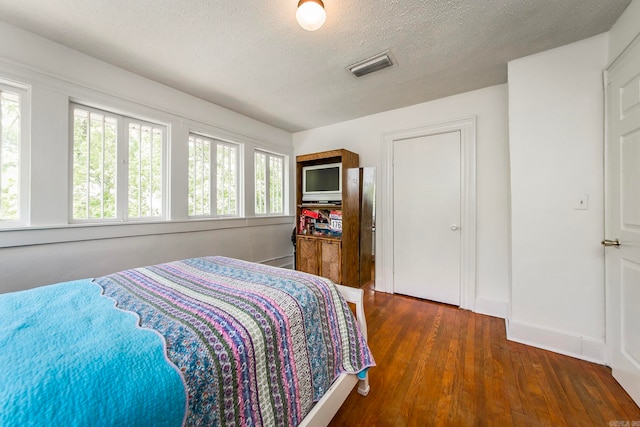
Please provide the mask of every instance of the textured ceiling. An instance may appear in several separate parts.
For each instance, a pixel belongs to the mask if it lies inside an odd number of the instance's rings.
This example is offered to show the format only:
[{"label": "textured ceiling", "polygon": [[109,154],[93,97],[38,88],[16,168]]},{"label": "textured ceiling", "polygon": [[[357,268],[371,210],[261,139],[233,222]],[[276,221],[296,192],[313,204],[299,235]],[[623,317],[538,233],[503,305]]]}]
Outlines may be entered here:
[{"label": "textured ceiling", "polygon": [[[328,22],[317,32],[303,31],[295,21],[296,0],[0,0],[0,20],[33,32],[110,63],[256,119],[293,132],[321,126],[505,82],[507,78],[507,61],[560,46],[607,31],[628,5],[629,0],[324,0]],[[397,66],[357,79],[345,70],[346,66],[389,48]]]}]

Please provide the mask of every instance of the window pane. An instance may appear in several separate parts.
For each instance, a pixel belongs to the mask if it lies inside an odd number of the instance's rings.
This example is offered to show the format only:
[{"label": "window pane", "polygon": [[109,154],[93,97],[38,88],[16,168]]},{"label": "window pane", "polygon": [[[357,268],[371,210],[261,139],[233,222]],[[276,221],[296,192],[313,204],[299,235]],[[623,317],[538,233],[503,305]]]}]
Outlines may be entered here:
[{"label": "window pane", "polygon": [[205,138],[192,135],[189,138],[189,216],[206,216],[211,215],[211,203],[210,199],[211,179],[211,141]]},{"label": "window pane", "polygon": [[105,143],[103,153],[103,184],[104,218],[117,218],[117,128],[118,126],[116,118],[108,118],[105,120],[104,135],[104,139]]},{"label": "window pane", "polygon": [[163,215],[163,146],[164,134],[163,129],[155,127],[151,130],[152,136],[152,142],[151,153],[152,157],[151,166],[151,216],[159,216]]},{"label": "window pane", "polygon": [[255,214],[267,214],[267,208],[266,203],[267,197],[266,172],[266,159],[267,155],[264,153],[256,152],[255,155]]},{"label": "window pane", "polygon": [[129,162],[128,163],[128,216],[132,218],[140,217],[141,207],[141,199],[142,195],[140,191],[140,185],[142,165],[140,161],[141,141],[141,129],[139,125],[134,124],[130,124],[129,128],[128,143]]},{"label": "window pane", "polygon": [[21,133],[20,98],[18,94],[0,91],[0,220],[20,220],[20,167]]},{"label": "window pane", "polygon": [[217,204],[217,215],[237,215],[237,147],[227,144],[217,143],[217,192],[216,196]]},{"label": "window pane", "polygon": [[162,128],[140,123],[131,122],[128,127],[129,158],[128,179],[128,218],[146,218],[162,216],[163,193],[162,158],[164,132]]},{"label": "window pane", "polygon": [[269,198],[270,214],[283,213],[283,189],[284,185],[283,180],[284,174],[283,167],[284,165],[282,157],[273,156],[269,156]]},{"label": "window pane", "polygon": [[80,219],[84,219],[88,218],[88,205],[87,201],[88,189],[88,159],[87,161],[88,149],[87,145],[88,137],[88,112],[78,109],[74,109],[73,142],[73,218]]},{"label": "window pane", "polygon": [[116,187],[117,119],[106,115],[75,108],[74,112],[73,139],[73,219],[111,219],[116,218]]}]

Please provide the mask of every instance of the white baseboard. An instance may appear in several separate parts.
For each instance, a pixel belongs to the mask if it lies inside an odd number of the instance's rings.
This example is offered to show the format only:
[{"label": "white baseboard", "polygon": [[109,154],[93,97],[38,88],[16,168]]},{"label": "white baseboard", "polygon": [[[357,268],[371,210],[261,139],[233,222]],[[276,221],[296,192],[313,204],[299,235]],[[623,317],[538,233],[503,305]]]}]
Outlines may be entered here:
[{"label": "white baseboard", "polygon": [[293,255],[284,256],[258,261],[259,263],[277,267],[289,269],[293,269],[294,264]]},{"label": "white baseboard", "polygon": [[606,347],[603,339],[573,335],[511,320],[506,320],[507,330],[507,337],[509,340],[555,352],[591,362],[602,364],[606,364]]},{"label": "white baseboard", "polygon": [[482,314],[505,319],[508,317],[508,311],[509,305],[508,301],[500,300],[489,298],[476,298],[475,305],[475,313]]},{"label": "white baseboard", "polygon": [[[604,339],[590,337],[578,336],[547,329],[537,326],[509,320],[509,305],[508,301],[486,298],[477,298],[475,302],[475,313],[506,319],[507,339],[580,359],[600,364],[606,364],[606,347]],[[387,292],[382,283],[376,280],[376,291]]]}]

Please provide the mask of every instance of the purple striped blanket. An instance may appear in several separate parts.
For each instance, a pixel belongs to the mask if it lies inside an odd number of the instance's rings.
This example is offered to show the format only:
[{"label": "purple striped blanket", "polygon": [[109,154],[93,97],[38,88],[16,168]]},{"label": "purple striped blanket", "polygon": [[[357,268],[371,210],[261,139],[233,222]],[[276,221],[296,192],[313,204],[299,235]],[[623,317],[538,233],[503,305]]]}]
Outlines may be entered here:
[{"label": "purple striped blanket", "polygon": [[357,373],[375,363],[353,314],[335,286],[328,280],[303,273],[222,257],[205,257],[185,260],[125,271],[95,279],[107,296],[115,299],[118,307],[139,314],[142,327],[154,329],[165,337],[167,356],[179,369],[184,377],[188,396],[187,425],[293,426],[299,424],[315,403],[326,391],[337,376],[343,373]]}]

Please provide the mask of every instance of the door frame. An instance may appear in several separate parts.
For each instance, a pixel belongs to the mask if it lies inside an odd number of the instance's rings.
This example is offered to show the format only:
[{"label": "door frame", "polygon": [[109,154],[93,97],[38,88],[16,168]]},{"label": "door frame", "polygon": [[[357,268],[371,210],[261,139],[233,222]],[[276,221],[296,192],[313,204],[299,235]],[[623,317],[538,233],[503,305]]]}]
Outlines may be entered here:
[{"label": "door frame", "polygon": [[382,144],[381,196],[382,216],[378,218],[380,222],[381,240],[380,244],[381,252],[380,281],[376,276],[376,290],[394,294],[394,276],[393,272],[394,260],[394,226],[393,203],[394,197],[393,150],[395,141],[459,131],[461,142],[461,215],[460,230],[461,234],[460,273],[460,308],[475,311],[476,278],[476,122],[476,116],[469,116],[454,120],[431,124],[417,128],[384,133]]}]

